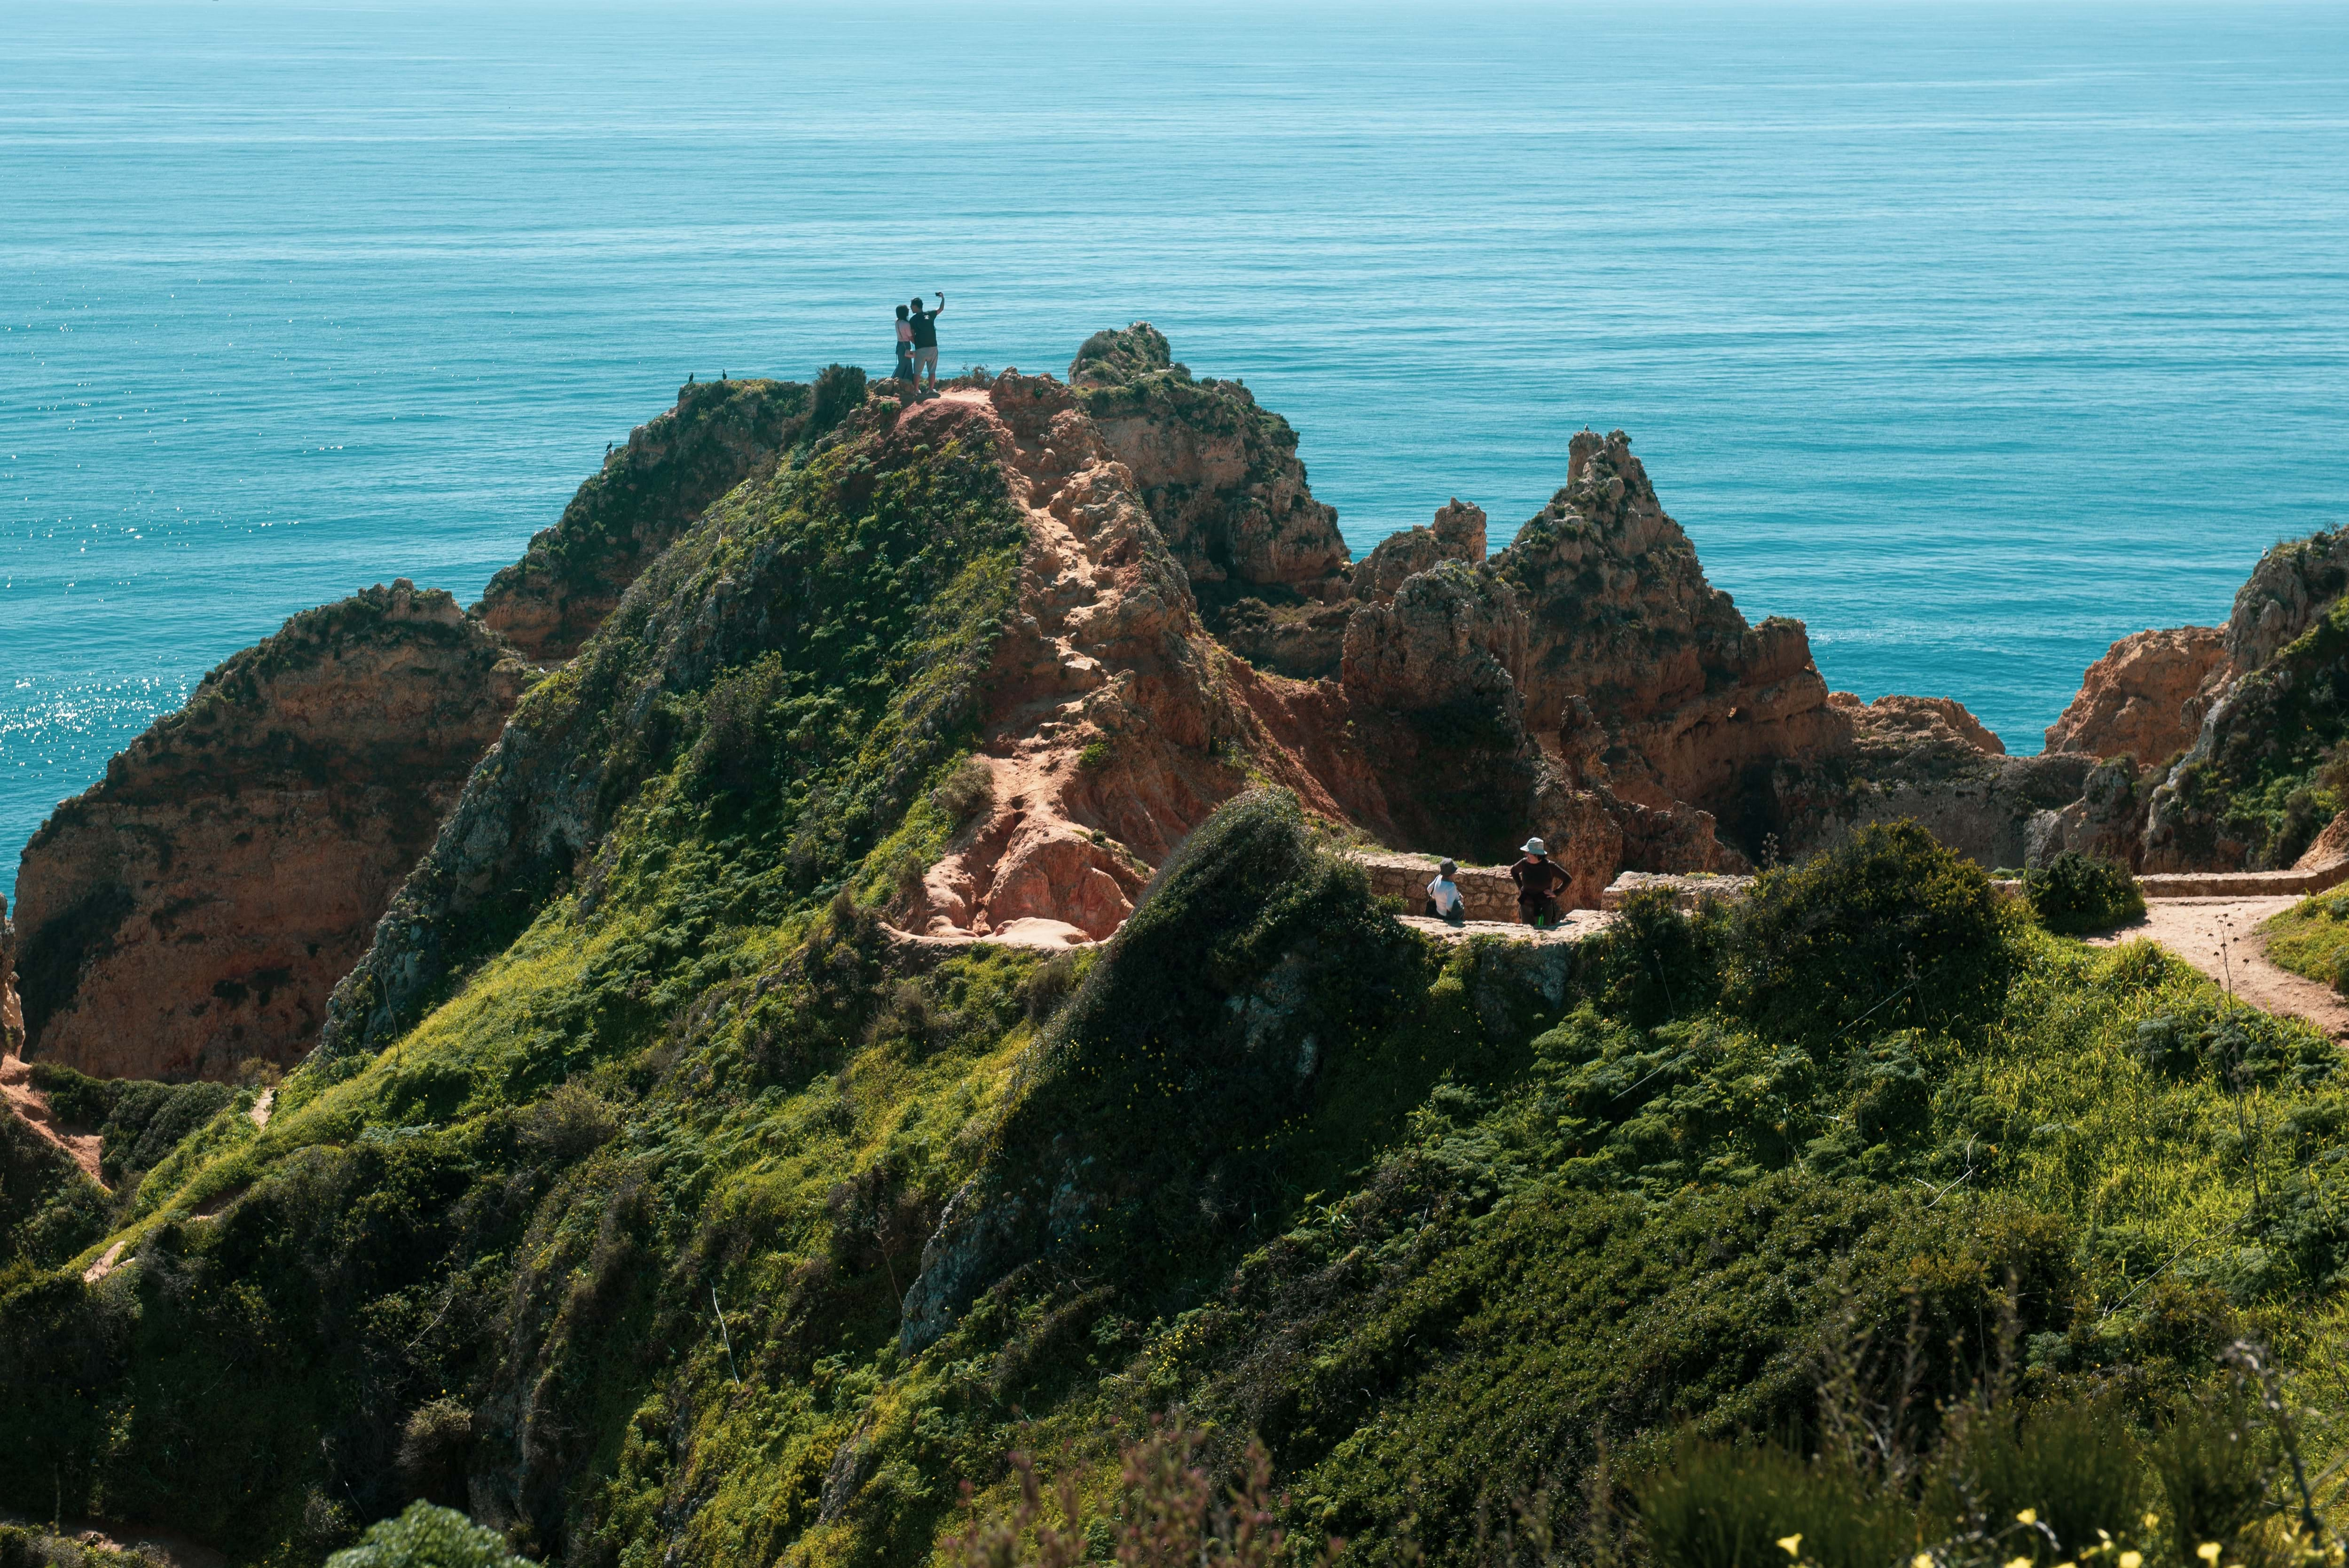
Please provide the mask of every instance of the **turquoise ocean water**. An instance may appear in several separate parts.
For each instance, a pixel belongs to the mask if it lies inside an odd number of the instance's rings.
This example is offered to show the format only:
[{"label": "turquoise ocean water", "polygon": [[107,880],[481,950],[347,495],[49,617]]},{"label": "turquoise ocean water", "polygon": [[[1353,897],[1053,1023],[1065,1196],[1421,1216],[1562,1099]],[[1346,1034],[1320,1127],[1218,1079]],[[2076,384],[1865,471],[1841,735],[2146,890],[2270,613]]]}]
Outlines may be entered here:
[{"label": "turquoise ocean water", "polygon": [[516,5],[311,6],[190,2],[9,6],[0,92],[0,892],[34,826],[212,665],[302,608],[401,574],[473,598],[630,427],[666,406],[688,372],[805,376],[834,358],[885,367],[890,304],[943,288],[945,362],[1060,370],[1089,330],[1151,318],[1197,371],[1242,377],[1299,428],[1311,477],[1358,552],[1457,494],[1488,508],[1502,540],[1562,481],[1566,438],[1582,425],[1627,428],[1715,581],[1749,613],[1801,616],[1832,685],[1959,696],[2025,752],[2112,637],[2148,625],[2216,620],[2261,547],[2349,514],[2349,12],[2334,5],[1317,6]]}]

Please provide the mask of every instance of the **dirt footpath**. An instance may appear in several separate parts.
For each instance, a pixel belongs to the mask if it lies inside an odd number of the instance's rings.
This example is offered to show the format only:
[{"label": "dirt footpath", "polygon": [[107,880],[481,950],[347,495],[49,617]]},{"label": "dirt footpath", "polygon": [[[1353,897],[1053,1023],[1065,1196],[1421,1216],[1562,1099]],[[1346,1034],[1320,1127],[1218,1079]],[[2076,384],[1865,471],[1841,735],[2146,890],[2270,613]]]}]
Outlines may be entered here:
[{"label": "dirt footpath", "polygon": [[2338,1039],[2349,1039],[2349,1003],[2327,985],[2285,971],[2265,958],[2261,923],[2301,902],[2297,895],[2250,898],[2193,898],[2149,900],[2145,919],[2087,941],[2106,947],[2132,938],[2148,937],[2230,989],[2236,996],[2269,1012],[2301,1017]]},{"label": "dirt footpath", "polygon": [[16,1055],[0,1057],[0,1099],[40,1137],[68,1153],[91,1181],[102,1183],[99,1166],[100,1139],[97,1134],[67,1134],[60,1129],[45,1097],[32,1084],[29,1066]]}]

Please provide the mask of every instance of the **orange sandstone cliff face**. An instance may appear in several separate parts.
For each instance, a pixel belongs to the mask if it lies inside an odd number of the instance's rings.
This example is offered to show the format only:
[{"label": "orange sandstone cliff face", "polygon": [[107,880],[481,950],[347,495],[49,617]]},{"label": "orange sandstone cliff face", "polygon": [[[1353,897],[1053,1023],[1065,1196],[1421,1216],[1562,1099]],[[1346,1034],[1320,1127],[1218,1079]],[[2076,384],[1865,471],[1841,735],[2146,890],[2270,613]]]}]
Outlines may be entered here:
[{"label": "orange sandstone cliff face", "polygon": [[1689,538],[1664,511],[1621,431],[1602,438],[1586,430],[1569,444],[1568,483],[1495,561],[1495,568],[1526,599],[1529,618],[1524,690],[1533,727],[1552,730],[1578,699],[1596,717],[1607,742],[1596,756],[1615,792],[1654,809],[1684,802],[1723,818],[1752,816],[1758,776],[1778,758],[1829,756],[1849,750],[1848,730],[1831,710],[1800,622],[1775,618],[1751,627],[1727,595],[1707,583]]},{"label": "orange sandstone cliff face", "polygon": [[2081,689],[2044,736],[2047,752],[2080,752],[2101,758],[2130,756],[2141,772],[2157,771],[2192,744],[2209,701],[2205,688],[2228,663],[2220,628],[2186,626],[2137,633],[2117,641],[2085,670]]},{"label": "orange sandstone cliff face", "polygon": [[527,669],[447,594],[402,582],[292,618],[282,631],[212,671],[181,710],[162,718],[110,763],[104,781],[60,807],[25,849],[19,877],[20,984],[28,1055],[103,1076],[222,1077],[249,1057],[290,1064],[314,1044],[331,987],[360,954],[394,889],[431,838],[522,691]]}]

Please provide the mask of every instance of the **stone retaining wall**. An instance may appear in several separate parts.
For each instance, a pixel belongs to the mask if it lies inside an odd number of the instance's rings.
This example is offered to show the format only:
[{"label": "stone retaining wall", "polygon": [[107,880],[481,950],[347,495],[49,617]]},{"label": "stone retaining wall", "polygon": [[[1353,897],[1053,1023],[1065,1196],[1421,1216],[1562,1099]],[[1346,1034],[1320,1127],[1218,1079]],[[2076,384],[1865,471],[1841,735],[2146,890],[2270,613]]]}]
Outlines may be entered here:
[{"label": "stone retaining wall", "polygon": [[2154,873],[2137,877],[2137,882],[2145,898],[2231,897],[2240,898],[2301,895],[2324,891],[2349,878],[2349,860],[2322,867],[2269,872]]},{"label": "stone retaining wall", "polygon": [[1602,893],[1601,908],[1608,911],[1619,911],[1632,894],[1661,890],[1670,892],[1679,908],[1692,912],[1704,898],[1733,900],[1742,898],[1754,880],[1751,876],[1706,873],[1661,873],[1624,872]]},{"label": "stone retaining wall", "polygon": [[[1426,884],[1433,879],[1440,862],[1438,856],[1382,852],[1359,854],[1355,857],[1368,871],[1374,893],[1402,898],[1407,914],[1422,914],[1427,902]],[[1504,867],[1462,865],[1454,879],[1464,898],[1469,921],[1518,923],[1515,886]]]}]

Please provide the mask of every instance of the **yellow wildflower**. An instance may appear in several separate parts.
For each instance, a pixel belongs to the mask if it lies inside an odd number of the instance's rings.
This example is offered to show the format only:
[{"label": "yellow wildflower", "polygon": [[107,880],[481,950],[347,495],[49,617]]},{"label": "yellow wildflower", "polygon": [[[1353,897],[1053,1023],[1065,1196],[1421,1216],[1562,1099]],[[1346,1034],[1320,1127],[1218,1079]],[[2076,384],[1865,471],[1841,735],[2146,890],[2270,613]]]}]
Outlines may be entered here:
[{"label": "yellow wildflower", "polygon": [[2215,1542],[2204,1542],[2198,1547],[2196,1554],[2205,1562],[2216,1565],[2221,1553],[2220,1543]]},{"label": "yellow wildflower", "polygon": [[1798,1557],[1802,1537],[1800,1532],[1781,1539],[1775,1542],[1792,1557]]},{"label": "yellow wildflower", "polygon": [[2141,1568],[2143,1562],[2143,1553],[2134,1550],[2124,1552],[2119,1558],[2119,1568]]},{"label": "yellow wildflower", "polygon": [[2026,1508],[2018,1512],[2015,1517],[2019,1522],[2027,1526],[2037,1524],[2037,1516],[2035,1509]]},{"label": "yellow wildflower", "polygon": [[2032,1568],[2031,1560],[2027,1557],[2018,1557],[2005,1564],[2003,1568]]}]

